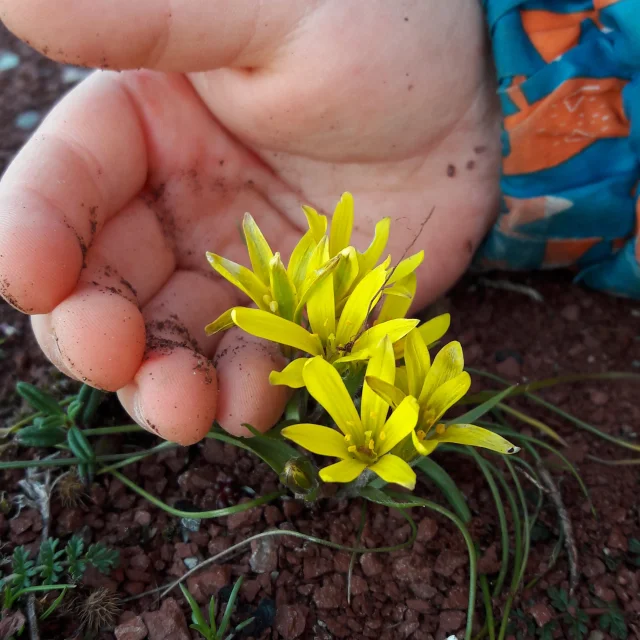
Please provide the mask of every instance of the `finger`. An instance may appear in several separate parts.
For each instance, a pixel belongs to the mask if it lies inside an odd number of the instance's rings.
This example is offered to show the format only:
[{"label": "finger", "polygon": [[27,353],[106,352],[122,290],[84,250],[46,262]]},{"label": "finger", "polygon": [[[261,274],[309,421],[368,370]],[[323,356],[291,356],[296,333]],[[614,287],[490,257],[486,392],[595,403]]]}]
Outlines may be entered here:
[{"label": "finger", "polygon": [[286,363],[277,345],[259,339],[235,329],[227,332],[220,342],[214,361],[218,376],[218,397],[217,420],[224,429],[234,435],[241,436],[251,436],[250,432],[243,425],[248,423],[262,433],[272,427],[282,415],[291,390],[283,386],[271,386],[268,379],[271,371],[282,369]]},{"label": "finger", "polygon": [[182,0],[160,3],[155,0],[99,0],[89,3],[79,0],[52,3],[47,0],[1,0],[0,15],[8,28],[42,52],[58,60],[87,66],[120,69],[144,67],[167,71],[195,71],[227,66],[255,66],[265,60],[307,11],[307,2],[285,1],[258,3],[253,0]]},{"label": "finger", "polygon": [[145,342],[144,321],[138,306],[147,302],[168,280],[175,267],[175,259],[160,223],[152,211],[140,200],[135,200],[113,219],[109,220],[87,254],[86,264],[75,292],[59,304],[51,314],[35,316],[32,323],[40,346],[53,363],[66,373],[99,388],[115,391],[131,381],[141,362]]},{"label": "finger", "polygon": [[208,341],[204,333],[204,326],[236,301],[233,295],[220,281],[195,272],[177,271],[144,310],[147,332],[147,349],[144,362],[131,383],[118,392],[123,405],[137,423],[160,436],[184,445],[196,442],[206,435],[215,420],[218,394],[216,372],[208,356],[215,350],[215,340]]},{"label": "finger", "polygon": [[136,111],[125,89],[115,75],[101,73],[94,76],[71,93],[57,106],[9,167],[0,184],[0,292],[11,304],[28,313],[48,313],[75,289],[87,250],[107,220],[115,215],[144,186],[147,170],[144,137]]}]

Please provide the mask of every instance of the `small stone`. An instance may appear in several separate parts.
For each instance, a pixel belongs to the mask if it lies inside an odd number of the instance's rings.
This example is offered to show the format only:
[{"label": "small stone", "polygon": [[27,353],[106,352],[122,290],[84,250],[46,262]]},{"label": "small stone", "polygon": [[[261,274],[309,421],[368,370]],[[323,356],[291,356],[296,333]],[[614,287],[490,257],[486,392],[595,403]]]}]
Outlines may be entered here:
[{"label": "small stone", "polygon": [[442,609],[466,609],[468,605],[469,592],[467,587],[458,586],[454,586],[449,592],[442,605]]},{"label": "small stone", "polygon": [[315,587],[313,598],[316,605],[319,609],[331,609],[340,607],[342,603],[344,592],[332,583],[327,583],[322,586]]},{"label": "small stone", "polygon": [[136,510],[133,520],[136,525],[140,526],[148,526],[151,522],[151,515],[149,511],[144,510]]},{"label": "small stone", "polygon": [[140,616],[135,616],[128,619],[117,626],[114,631],[116,640],[142,640],[147,637],[147,628],[144,622]]},{"label": "small stone", "polygon": [[575,322],[579,319],[580,315],[580,309],[579,305],[575,304],[568,304],[561,310],[560,314],[562,318],[569,322]]},{"label": "small stone", "polygon": [[310,581],[333,571],[333,562],[323,557],[305,557],[303,561],[303,575],[305,581]]},{"label": "small stone", "polygon": [[11,638],[23,630],[26,624],[26,620],[24,614],[18,610],[13,612],[9,612],[0,619],[0,638]]},{"label": "small stone", "polygon": [[628,545],[627,541],[625,537],[622,533],[617,527],[612,530],[607,542],[607,546],[609,549],[613,549],[621,551],[626,553],[628,549]]},{"label": "small stone", "polygon": [[497,556],[497,545],[494,543],[488,547],[483,556],[479,559],[477,567],[478,573],[488,575],[498,573],[501,567],[501,562]]},{"label": "small stone", "polygon": [[259,522],[263,510],[255,507],[244,511],[232,514],[227,517],[227,528],[232,531],[247,527]]},{"label": "small stone", "polygon": [[252,551],[249,562],[252,570],[256,573],[270,573],[277,570],[278,564],[277,544],[273,537],[267,537],[252,541],[251,545]]},{"label": "small stone", "polygon": [[351,592],[353,596],[361,595],[367,593],[369,589],[367,581],[362,577],[357,575],[353,575],[351,581]]},{"label": "small stone", "polygon": [[9,521],[9,525],[10,529],[14,536],[19,535],[23,533],[32,527],[34,522],[32,514],[29,510],[25,510]]},{"label": "small stone", "polygon": [[6,71],[15,68],[19,65],[20,61],[20,57],[12,51],[0,51],[0,71]]},{"label": "small stone", "polygon": [[510,356],[496,365],[496,371],[502,376],[510,380],[516,380],[521,378],[521,365],[514,357]]},{"label": "small stone", "polygon": [[590,399],[593,404],[597,406],[602,406],[606,405],[609,401],[609,394],[599,389],[595,389],[590,392]]},{"label": "small stone", "polygon": [[195,573],[187,579],[187,587],[189,591],[200,604],[208,603],[211,597],[215,595],[224,587],[229,583],[231,576],[231,566],[223,565],[211,567],[210,569]]},{"label": "small stone", "polygon": [[273,505],[267,505],[264,509],[264,516],[265,520],[269,526],[274,527],[284,520],[284,517],[282,513],[279,508]]},{"label": "small stone", "polygon": [[606,637],[604,633],[600,631],[596,630],[595,630],[591,632],[590,633],[587,639],[588,640],[605,640]]},{"label": "small stone", "polygon": [[463,554],[458,553],[451,550],[444,550],[439,554],[434,566],[434,571],[440,575],[446,577],[450,577],[459,568],[463,566],[468,562],[468,558]]},{"label": "small stone", "polygon": [[192,556],[194,552],[190,542],[184,543],[185,542],[180,542],[175,544],[175,554],[177,558],[183,559]]},{"label": "small stone", "polygon": [[41,114],[34,110],[29,110],[18,114],[14,120],[14,125],[18,128],[24,130],[32,130],[39,123],[41,119]]},{"label": "small stone", "polygon": [[371,577],[379,575],[384,571],[384,565],[377,554],[369,553],[364,553],[360,559],[360,564],[364,573],[367,577]]},{"label": "small stone", "polygon": [[284,640],[294,640],[302,636],[306,627],[306,621],[308,613],[308,609],[301,605],[284,605],[277,608],[275,620],[275,627],[277,631]]},{"label": "small stone", "polygon": [[602,576],[594,583],[593,590],[595,596],[606,602],[612,602],[616,600],[616,595],[613,589],[611,589],[608,583],[608,576]]},{"label": "small stone", "polygon": [[529,615],[533,617],[538,627],[542,627],[546,625],[554,616],[554,612],[547,604],[543,603],[537,603],[532,606],[528,611]]},{"label": "small stone", "polygon": [[405,601],[408,608],[418,612],[428,614],[431,610],[431,606],[429,602],[419,599],[409,599]]},{"label": "small stone", "polygon": [[185,558],[184,557],[183,563],[184,561],[185,566],[190,570],[196,567],[199,563],[198,558],[193,556]]},{"label": "small stone", "polygon": [[147,612],[143,613],[143,619],[147,627],[149,640],[191,640],[184,615],[180,607],[174,598],[166,598],[162,603],[161,608],[155,612]]},{"label": "small stone", "polygon": [[143,582],[133,581],[128,581],[123,585],[123,590],[128,594],[133,596],[141,594],[145,589],[145,585]]},{"label": "small stone", "polygon": [[442,612],[439,617],[439,631],[442,633],[449,633],[457,630],[463,626],[466,616],[466,612],[450,610]]},{"label": "small stone", "polygon": [[397,627],[397,637],[406,639],[410,637],[420,626],[419,622],[404,622]]},{"label": "small stone", "polygon": [[437,534],[438,530],[438,526],[437,522],[433,519],[428,517],[424,517],[420,522],[418,528],[417,537],[417,541],[422,542],[428,542],[432,540]]},{"label": "small stone", "polygon": [[596,558],[592,558],[584,562],[582,568],[582,572],[585,577],[589,579],[597,577],[605,574],[606,570],[604,563],[600,560]]}]

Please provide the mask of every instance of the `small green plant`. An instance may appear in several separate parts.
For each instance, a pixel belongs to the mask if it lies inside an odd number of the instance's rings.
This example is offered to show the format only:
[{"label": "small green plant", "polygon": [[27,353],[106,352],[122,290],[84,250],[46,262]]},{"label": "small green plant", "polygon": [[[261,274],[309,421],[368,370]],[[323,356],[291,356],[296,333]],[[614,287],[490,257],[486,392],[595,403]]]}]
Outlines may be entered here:
[{"label": "small green plant", "polygon": [[43,617],[48,617],[59,604],[68,589],[73,589],[83,576],[90,564],[102,573],[107,574],[118,564],[119,556],[117,551],[108,548],[101,543],[93,543],[85,550],[84,540],[75,534],[69,540],[64,548],[59,548],[61,542],[55,538],[46,539],[41,544],[37,558],[31,558],[25,548],[21,546],[15,548],[11,558],[11,572],[0,579],[0,589],[2,593],[2,605],[4,610],[10,610],[22,597],[31,593],[61,590],[61,595],[56,598],[54,609],[49,608]]},{"label": "small green plant", "polygon": [[235,637],[238,633],[254,621],[253,617],[242,622],[230,631],[228,635],[225,635],[230,627],[231,618],[239,591],[243,581],[242,576],[235,582],[227,603],[221,620],[219,626],[216,623],[216,602],[214,597],[211,598],[208,608],[208,623],[206,620],[196,600],[183,584],[180,584],[180,588],[190,607],[192,612],[192,623],[190,627],[198,632],[207,640],[230,640]]},{"label": "small green plant", "polygon": [[589,619],[587,613],[580,609],[578,606],[577,600],[569,595],[566,589],[561,589],[554,587],[550,587],[547,592],[552,605],[558,612],[562,614],[561,619],[568,631],[569,637],[575,640],[581,640],[586,637],[588,630],[588,623]]},{"label": "small green plant", "polygon": [[640,568],[640,539],[636,538],[630,538],[628,545],[629,554],[631,555],[631,563],[636,566]]},{"label": "small green plant", "polygon": [[593,598],[594,604],[598,607],[607,610],[601,614],[598,620],[598,625],[601,631],[608,632],[615,640],[626,640],[628,637],[628,631],[623,614],[615,603],[607,602],[597,598]]}]

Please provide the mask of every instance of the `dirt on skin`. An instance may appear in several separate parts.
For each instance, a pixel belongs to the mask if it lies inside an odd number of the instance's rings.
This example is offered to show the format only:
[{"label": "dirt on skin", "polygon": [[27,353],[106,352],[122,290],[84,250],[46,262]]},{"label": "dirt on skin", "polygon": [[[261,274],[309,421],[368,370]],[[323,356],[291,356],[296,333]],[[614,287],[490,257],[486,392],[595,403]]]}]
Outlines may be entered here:
[{"label": "dirt on skin", "polygon": [[[413,510],[419,536],[412,548],[389,554],[364,554],[355,564],[348,603],[346,583],[350,555],[283,536],[256,544],[195,575],[187,584],[201,604],[221,591],[223,598],[235,577],[245,575],[236,621],[255,614],[256,620],[243,637],[295,639],[365,638],[426,640],[462,636],[467,600],[468,576],[466,549],[457,529],[435,514]],[[572,286],[569,273],[517,276],[490,275],[533,288],[545,299],[541,303],[524,294],[486,286],[481,279],[469,276],[428,313],[451,312],[454,321],[448,337],[462,341],[467,363],[518,382],[577,372],[640,371],[640,305]],[[64,506],[56,493],[52,503],[53,535],[64,537],[79,531],[87,542],[100,540],[121,550],[121,566],[107,578],[91,571],[85,578],[86,588],[106,586],[127,599],[183,575],[191,563],[204,560],[255,533],[270,529],[293,529],[349,546],[355,544],[361,504],[328,498],[312,506],[289,499],[217,520],[204,522],[193,532],[110,477],[100,477],[78,506]],[[572,476],[551,465],[574,528],[578,558],[577,606],[585,611],[591,639],[614,637],[600,631],[606,601],[623,613],[630,638],[640,638],[640,562],[629,550],[629,540],[640,537],[640,474],[634,466],[610,467],[592,461],[590,455],[612,460],[634,455],[573,427],[570,423],[523,400],[513,404],[555,428],[570,445],[563,452],[576,464],[591,493],[596,517]],[[126,475],[163,500],[184,508],[213,509],[277,489],[277,479],[261,462],[232,447],[209,441],[187,449],[180,448],[126,467]],[[5,165],[29,134],[13,125],[17,115],[33,108],[43,114],[66,89],[60,66],[43,59],[0,29],[0,49],[16,51],[22,59],[18,68],[0,73],[0,161]],[[26,411],[13,391],[17,378],[41,385],[59,396],[78,388],[47,364],[30,332],[28,319],[4,304],[0,304],[0,424],[6,427]],[[621,381],[573,384],[541,393],[546,399],[612,435],[640,444],[640,407],[637,384]],[[433,458],[446,468],[464,493],[474,517],[469,527],[480,550],[480,571],[492,576],[499,570],[499,530],[491,493],[470,459],[436,453]],[[175,590],[162,606],[156,594],[123,603],[118,638],[161,638],[170,625],[175,638],[199,637],[185,627],[183,598]],[[550,620],[557,620],[556,638],[569,637],[569,627],[549,601],[548,587],[568,588],[569,565],[564,551],[553,568],[531,589],[516,596],[513,632],[525,639]],[[396,513],[370,506],[361,542],[368,548],[401,543],[410,535],[409,525]],[[559,533],[558,517],[547,499],[534,532],[526,581],[545,572]],[[41,529],[40,515],[27,509],[0,515],[0,536],[5,556],[19,543],[36,550]],[[43,638],[75,637],[78,616],[51,617],[41,628]],[[156,441],[150,434],[134,438],[106,438],[97,445],[102,451],[126,451],[132,443],[148,445]],[[102,405],[98,422],[111,424],[125,419],[113,399]],[[0,472],[0,486],[13,497],[24,472]],[[418,493],[441,503],[441,498],[433,485],[419,484]],[[33,451],[4,449],[2,459],[33,455]],[[529,426],[511,420],[520,432],[536,435]],[[523,475],[520,479],[526,491],[535,490]],[[114,638],[108,630],[98,637]]]}]

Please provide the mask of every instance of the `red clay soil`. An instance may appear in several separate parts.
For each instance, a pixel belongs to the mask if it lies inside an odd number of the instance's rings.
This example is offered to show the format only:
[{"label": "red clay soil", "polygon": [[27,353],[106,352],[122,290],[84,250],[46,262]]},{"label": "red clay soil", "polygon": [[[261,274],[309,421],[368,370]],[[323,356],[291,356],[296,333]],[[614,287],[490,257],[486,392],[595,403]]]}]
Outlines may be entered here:
[{"label": "red clay soil", "polygon": [[[244,638],[364,638],[425,640],[461,636],[465,622],[468,582],[466,547],[452,524],[434,514],[413,510],[419,537],[411,549],[388,554],[365,554],[356,562],[348,605],[346,583],[350,555],[283,536],[241,551],[189,579],[189,589],[201,603],[221,590],[223,597],[236,576],[246,576],[235,620],[257,615]],[[545,299],[541,303],[522,293],[493,288],[470,275],[429,312],[451,311],[454,320],[449,336],[461,340],[468,364],[519,382],[574,372],[640,371],[640,304],[611,298],[573,286],[567,273],[501,277],[536,290]],[[87,542],[101,540],[121,550],[121,565],[109,578],[90,572],[85,579],[87,589],[103,585],[115,590],[124,600],[183,575],[192,559],[204,560],[248,536],[271,528],[292,529],[346,545],[355,544],[361,504],[328,498],[312,506],[288,499],[215,521],[203,521],[198,531],[187,532],[178,521],[139,498],[116,480],[101,475],[82,504],[65,508],[55,496],[52,505],[53,534],[62,537],[79,531]],[[628,551],[629,540],[640,537],[640,474],[637,467],[608,467],[588,459],[588,454],[611,460],[631,455],[522,400],[515,405],[553,426],[570,444],[564,453],[576,464],[590,491],[598,517],[594,517],[574,478],[553,467],[575,531],[579,578],[576,606],[587,613],[587,636],[592,640],[614,637],[601,630],[606,601],[622,611],[630,638],[640,638],[640,560]],[[277,489],[277,479],[263,463],[229,446],[210,441],[187,449],[177,449],[128,467],[125,474],[166,502],[208,509]],[[43,112],[66,90],[59,66],[47,61],[0,31],[0,49],[15,50],[22,58],[18,68],[0,73],[0,161],[6,163],[28,134],[13,125],[17,114],[33,108]],[[17,378],[47,387],[60,397],[77,387],[55,372],[39,352],[26,318],[0,303],[0,381],[0,426],[8,425],[25,410],[12,391]],[[640,406],[637,383],[597,383],[563,386],[543,393],[544,397],[608,433],[640,443]],[[476,466],[467,458],[436,453],[435,459],[448,470],[465,495],[474,517],[470,529],[481,551],[481,571],[491,575],[499,570],[499,533],[493,500]],[[197,633],[186,630],[183,597],[177,591],[161,605],[156,595],[123,603],[118,638],[197,638]],[[553,607],[547,593],[549,586],[568,587],[568,566],[565,552],[532,590],[517,595],[513,617],[513,638],[534,638],[536,628],[556,619],[555,638],[571,637],[569,625]],[[37,549],[41,525],[39,514],[27,509],[0,515],[1,554],[7,555],[18,543]],[[368,549],[406,541],[410,528],[404,519],[386,509],[371,507],[361,541]],[[545,572],[559,532],[557,514],[547,502],[534,533],[528,578]],[[77,615],[51,617],[42,627],[42,638],[77,638]],[[111,438],[98,445],[110,450],[126,450],[133,443],[150,445],[152,436]],[[112,399],[101,407],[99,419],[107,425],[127,419]],[[13,496],[23,472],[0,472],[0,487]],[[420,485],[419,494],[442,503],[434,486]],[[0,454],[4,461],[17,454],[10,448]],[[103,632],[99,638],[114,638],[113,632]],[[526,434],[531,427],[518,425]]]}]

